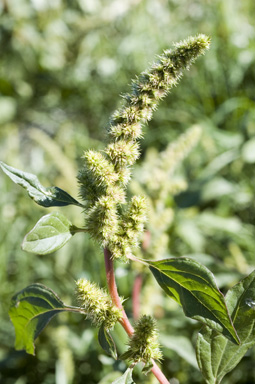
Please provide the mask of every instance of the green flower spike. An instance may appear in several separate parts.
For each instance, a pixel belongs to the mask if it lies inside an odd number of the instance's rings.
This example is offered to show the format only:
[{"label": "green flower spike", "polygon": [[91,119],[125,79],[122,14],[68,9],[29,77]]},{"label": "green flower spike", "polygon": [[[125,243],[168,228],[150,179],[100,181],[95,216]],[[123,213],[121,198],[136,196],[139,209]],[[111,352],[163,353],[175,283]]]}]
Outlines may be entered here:
[{"label": "green flower spike", "polygon": [[175,45],[175,49],[166,51],[159,57],[157,62],[148,70],[142,73],[132,84],[131,93],[123,96],[124,101],[123,106],[112,115],[108,129],[109,143],[103,154],[95,151],[87,151],[84,156],[85,163],[83,169],[78,176],[81,197],[87,202],[88,208],[86,212],[86,228],[93,238],[97,240],[111,251],[113,258],[122,258],[125,262],[132,254],[132,249],[137,246],[140,234],[143,230],[144,217],[143,208],[144,204],[140,197],[134,197],[128,209],[121,207],[126,204],[125,195],[125,189],[130,179],[130,168],[140,156],[140,152],[138,140],[142,137],[142,125],[150,120],[154,111],[157,107],[160,100],[165,97],[172,87],[176,85],[183,74],[184,70],[189,68],[199,55],[203,54],[209,48],[210,40],[207,36],[201,34],[195,37],[191,37],[186,40]]},{"label": "green flower spike", "polygon": [[84,161],[83,169],[79,172],[78,176],[78,180],[80,184],[80,194],[83,199],[88,202],[93,202],[100,196],[106,193],[107,189],[115,184],[119,177],[117,173],[115,172],[113,164],[108,161],[102,153],[90,150],[85,152],[83,157]]},{"label": "green flower spike", "polygon": [[136,324],[134,328],[134,333],[131,337],[129,341],[129,347],[127,351],[120,357],[123,359],[127,359],[134,363],[142,362],[146,365],[150,364],[151,359],[158,360],[162,359],[162,354],[160,350],[158,341],[157,340],[158,334],[156,328],[156,322],[152,317],[147,315],[143,315]]},{"label": "green flower spike", "polygon": [[104,324],[105,329],[109,329],[113,328],[116,323],[120,320],[122,316],[122,312],[115,306],[114,306],[110,297],[105,290],[101,289],[95,284],[90,282],[83,278],[80,278],[76,283],[76,288],[77,296],[79,300],[81,305],[84,309],[86,313],[86,317],[95,325],[99,327]]}]

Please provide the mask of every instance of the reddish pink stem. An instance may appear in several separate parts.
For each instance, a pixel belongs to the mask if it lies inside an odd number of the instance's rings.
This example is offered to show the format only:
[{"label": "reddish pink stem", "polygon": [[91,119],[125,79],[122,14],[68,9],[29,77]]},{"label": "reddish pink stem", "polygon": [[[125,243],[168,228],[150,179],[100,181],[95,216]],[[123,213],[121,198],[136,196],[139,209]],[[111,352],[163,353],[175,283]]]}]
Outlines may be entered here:
[{"label": "reddish pink stem", "polygon": [[143,250],[147,250],[149,247],[151,240],[151,235],[150,231],[146,230],[144,233],[144,235],[142,244],[142,248]]},{"label": "reddish pink stem", "polygon": [[120,298],[118,294],[117,288],[115,280],[114,269],[110,251],[109,250],[105,248],[104,251],[105,262],[106,272],[107,281],[109,292],[113,301],[114,304],[122,311],[123,317],[120,322],[127,333],[130,337],[133,334],[134,330],[128,319],[125,311],[122,305]]},{"label": "reddish pink stem", "polygon": [[138,274],[135,278],[132,295],[133,309],[133,316],[136,321],[139,317],[140,313],[140,293],[142,285],[142,280],[143,282],[142,275],[140,274]]},{"label": "reddish pink stem", "polygon": [[[134,330],[128,319],[124,309],[121,302],[117,289],[114,272],[113,262],[110,251],[108,249],[104,249],[104,253],[106,272],[107,281],[109,292],[114,304],[123,312],[123,317],[120,322],[123,327],[129,336],[132,336]],[[169,382],[155,362],[152,359],[153,365],[151,371],[158,380],[160,384],[169,384]]]}]

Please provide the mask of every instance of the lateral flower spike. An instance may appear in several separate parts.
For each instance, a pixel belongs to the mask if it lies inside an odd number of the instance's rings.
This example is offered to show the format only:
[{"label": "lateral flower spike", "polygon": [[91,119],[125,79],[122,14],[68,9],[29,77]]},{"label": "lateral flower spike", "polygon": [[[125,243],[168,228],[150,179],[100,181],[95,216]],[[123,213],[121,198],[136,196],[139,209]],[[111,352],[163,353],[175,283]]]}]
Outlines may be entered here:
[{"label": "lateral flower spike", "polygon": [[114,306],[110,297],[105,290],[101,289],[94,283],[92,283],[85,279],[81,277],[76,283],[76,289],[77,297],[86,314],[87,319],[89,319],[94,325],[99,327],[103,324],[106,329],[112,329],[116,323],[116,322],[120,320],[122,316],[122,312],[115,306]]},{"label": "lateral flower spike", "polygon": [[87,213],[87,219],[85,228],[94,238],[100,241],[101,240],[103,246],[107,246],[109,240],[113,238],[118,230],[118,218],[116,210],[116,205],[114,201],[108,196],[104,196],[100,198],[95,204]]},{"label": "lateral flower spike", "polygon": [[134,332],[129,341],[129,347],[127,351],[120,357],[123,359],[127,359],[132,362],[136,363],[141,362],[148,364],[151,359],[160,360],[162,359],[162,355],[157,338],[158,338],[158,333],[156,329],[156,322],[151,316],[147,315],[143,315],[137,322],[134,328]]},{"label": "lateral flower spike", "polygon": [[107,246],[111,253],[114,259],[121,259],[126,262],[133,254],[131,250],[139,246],[139,237],[143,232],[144,228],[144,224],[147,218],[147,203],[146,199],[142,196],[133,196],[130,202],[126,211],[122,214],[117,234],[109,239]]},{"label": "lateral flower spike", "polygon": [[131,243],[134,243],[135,241],[144,230],[144,224],[147,218],[147,203],[145,197],[141,196],[133,196],[130,203],[126,214],[123,218],[123,223],[122,225],[124,234],[127,238],[131,240]]},{"label": "lateral flower spike", "polygon": [[101,195],[105,194],[108,188],[116,184],[116,182],[119,178],[118,174],[114,171],[114,167],[112,163],[108,161],[102,153],[93,150],[89,150],[84,153],[83,157],[84,161],[84,166],[80,171],[78,175],[78,179],[80,186],[80,194],[82,198],[86,201],[93,202]]}]

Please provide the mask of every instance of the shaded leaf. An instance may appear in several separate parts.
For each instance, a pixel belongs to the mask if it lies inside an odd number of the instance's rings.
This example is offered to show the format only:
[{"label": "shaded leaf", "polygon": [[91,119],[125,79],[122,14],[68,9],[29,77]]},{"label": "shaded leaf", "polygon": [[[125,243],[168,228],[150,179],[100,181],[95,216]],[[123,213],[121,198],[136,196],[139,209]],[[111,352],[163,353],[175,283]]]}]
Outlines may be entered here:
[{"label": "shaded leaf", "polygon": [[186,316],[202,322],[217,331],[222,333],[232,341],[239,344],[239,340],[229,315],[227,309],[223,294],[219,290],[216,284],[214,276],[206,267],[190,259],[184,258],[173,258],[154,262],[148,262],[149,267],[160,286],[167,294],[171,298],[181,305]]},{"label": "shaded leaf", "polygon": [[110,330],[105,329],[104,325],[103,323],[99,330],[98,335],[98,339],[99,343],[103,349],[107,354],[111,356],[112,356],[116,361],[118,357],[117,354],[116,346],[112,337],[109,331]]},{"label": "shaded leaf", "polygon": [[204,327],[198,334],[197,347],[197,358],[199,366],[208,384],[216,384],[220,383],[223,377],[235,367],[245,354],[255,343],[255,270],[252,273],[229,290],[226,296],[226,302],[235,327],[242,343],[238,346],[232,343],[222,335],[218,334],[208,327]]},{"label": "shaded leaf", "polygon": [[152,361],[150,361],[146,363],[142,369],[142,373],[144,373],[146,375],[150,372],[153,367],[153,365]]},{"label": "shaded leaf", "polygon": [[26,189],[30,197],[39,205],[46,207],[60,206],[64,206],[72,204],[82,207],[82,205],[66,192],[58,187],[52,187],[46,188],[41,185],[36,175],[35,175],[19,170],[7,165],[0,160],[0,165],[2,169],[10,178],[13,182],[21,186]]},{"label": "shaded leaf", "polygon": [[15,328],[15,333],[16,337],[15,346],[16,350],[26,350],[27,353],[34,354],[35,347],[34,345],[34,341],[53,317],[58,313],[65,311],[68,311],[84,313],[81,308],[66,306],[56,294],[49,288],[40,284],[32,284],[16,294],[12,299],[9,311],[9,315]]},{"label": "shaded leaf", "polygon": [[36,253],[42,255],[50,253],[55,251],[65,245],[71,238],[75,232],[75,228],[74,228],[69,220],[63,215],[58,212],[54,212],[44,216],[38,221],[34,227],[25,237],[22,244],[22,250],[32,253]]},{"label": "shaded leaf", "polygon": [[135,384],[135,383],[132,378],[132,373],[133,369],[132,368],[128,368],[123,375],[112,383],[113,384]]}]

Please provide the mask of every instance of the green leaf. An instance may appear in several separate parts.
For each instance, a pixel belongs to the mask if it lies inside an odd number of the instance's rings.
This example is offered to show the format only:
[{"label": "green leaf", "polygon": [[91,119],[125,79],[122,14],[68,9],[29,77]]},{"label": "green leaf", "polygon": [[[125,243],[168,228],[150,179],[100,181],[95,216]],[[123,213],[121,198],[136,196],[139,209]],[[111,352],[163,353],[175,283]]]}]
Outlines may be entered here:
[{"label": "green leaf", "polygon": [[113,384],[135,384],[135,383],[132,378],[132,373],[133,369],[132,368],[128,368],[123,375],[112,383]]},{"label": "green leaf", "polygon": [[187,258],[173,258],[154,262],[148,261],[149,267],[160,286],[165,291],[167,295],[176,301],[181,305],[186,316],[196,320],[200,321],[219,332],[222,333],[232,341],[238,344],[239,340],[229,315],[227,309],[223,294],[219,290],[216,284],[214,276],[205,266]]},{"label": "green leaf", "polygon": [[28,252],[43,255],[53,252],[64,246],[71,238],[74,234],[77,228],[72,226],[72,223],[63,215],[58,212],[54,212],[44,216],[38,221],[34,227],[25,237],[22,244],[22,249]]},{"label": "green leaf", "polygon": [[116,361],[118,357],[117,354],[116,346],[112,337],[109,331],[110,330],[105,329],[104,325],[103,323],[99,330],[98,337],[99,344],[100,344],[103,349],[107,354],[111,356],[112,356]]},{"label": "green leaf", "polygon": [[0,160],[0,165],[2,169],[10,178],[13,182],[21,186],[26,189],[29,195],[37,204],[45,207],[62,206],[70,205],[71,204],[83,207],[83,206],[65,191],[57,187],[52,187],[46,188],[41,185],[38,179],[35,175],[19,170],[7,165]]},{"label": "green leaf", "polygon": [[222,335],[218,334],[208,327],[204,327],[198,334],[197,347],[197,358],[199,367],[203,374],[208,384],[216,384],[220,383],[223,377],[235,367],[245,354],[255,343],[255,270],[252,273],[228,291],[226,298],[226,302],[235,327],[242,343],[238,346],[232,343]]},{"label": "green leaf", "polygon": [[49,288],[40,284],[32,284],[16,294],[12,299],[10,308],[9,315],[14,326],[16,336],[15,347],[17,350],[21,350],[25,349],[27,353],[34,354],[35,347],[34,345],[34,341],[53,317],[58,313],[65,311],[84,313],[81,308],[66,306],[56,294]]}]

